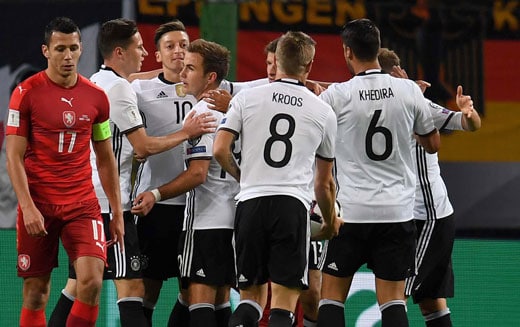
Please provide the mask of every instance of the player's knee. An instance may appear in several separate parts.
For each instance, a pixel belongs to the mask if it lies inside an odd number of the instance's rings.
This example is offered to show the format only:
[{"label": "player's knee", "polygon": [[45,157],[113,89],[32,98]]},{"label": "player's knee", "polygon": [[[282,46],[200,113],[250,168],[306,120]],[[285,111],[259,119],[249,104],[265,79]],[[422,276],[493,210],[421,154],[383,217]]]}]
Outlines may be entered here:
[{"label": "player's knee", "polygon": [[447,304],[446,299],[442,298],[433,299],[427,298],[429,299],[424,299],[419,302],[419,306],[422,314],[424,316],[428,315],[432,313],[447,309]]},{"label": "player's knee", "polygon": [[25,306],[30,309],[34,310],[43,308],[47,303],[49,298],[50,290],[50,284],[46,281],[41,279],[35,278],[26,278],[24,281],[23,291],[24,297],[23,301]]}]

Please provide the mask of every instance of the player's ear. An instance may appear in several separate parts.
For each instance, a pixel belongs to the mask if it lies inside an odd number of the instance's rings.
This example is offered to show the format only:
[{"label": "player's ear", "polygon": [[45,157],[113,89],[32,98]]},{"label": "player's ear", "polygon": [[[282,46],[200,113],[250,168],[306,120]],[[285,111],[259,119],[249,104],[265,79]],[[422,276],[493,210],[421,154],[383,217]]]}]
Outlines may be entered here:
[{"label": "player's ear", "polygon": [[156,62],[161,63],[162,61],[162,60],[161,56],[160,51],[155,51],[155,54]]},{"label": "player's ear", "polygon": [[42,51],[42,53],[48,60],[50,56],[48,46],[44,44],[43,43],[41,47]]}]

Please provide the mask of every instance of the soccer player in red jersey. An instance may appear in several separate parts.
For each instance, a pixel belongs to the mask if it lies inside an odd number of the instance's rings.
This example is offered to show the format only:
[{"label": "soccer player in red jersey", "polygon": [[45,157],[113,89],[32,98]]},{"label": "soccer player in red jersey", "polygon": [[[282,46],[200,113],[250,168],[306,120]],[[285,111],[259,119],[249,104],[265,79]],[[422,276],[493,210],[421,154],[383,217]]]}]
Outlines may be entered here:
[{"label": "soccer player in red jersey", "polygon": [[[118,176],[110,140],[109,115],[109,101],[102,90],[77,73],[77,65],[82,50],[80,30],[70,18],[60,17],[51,21],[46,27],[42,53],[47,59],[47,69],[38,73],[19,84],[13,92],[10,100],[6,134],[7,170],[19,202],[17,224],[18,275],[23,278],[23,302],[19,326],[45,326],[45,308],[49,298],[51,270],[58,265],[58,247],[60,238],[77,273],[77,296],[66,324],[75,327],[94,326],[98,315],[98,306],[106,255],[106,247],[115,242],[122,244],[124,233]],[[92,185],[92,172],[89,160],[91,142],[97,155],[99,175],[112,208],[113,218],[110,224],[111,242],[105,241],[99,204]]]}]

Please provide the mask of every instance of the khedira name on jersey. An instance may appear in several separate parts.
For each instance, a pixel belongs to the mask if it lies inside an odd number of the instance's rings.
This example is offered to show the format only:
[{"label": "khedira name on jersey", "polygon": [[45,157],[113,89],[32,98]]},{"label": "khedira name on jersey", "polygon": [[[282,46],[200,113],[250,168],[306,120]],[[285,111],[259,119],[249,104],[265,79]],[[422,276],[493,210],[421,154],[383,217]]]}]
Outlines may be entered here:
[{"label": "khedira name on jersey", "polygon": [[359,93],[360,101],[377,100],[385,99],[389,98],[394,97],[394,95],[392,90],[389,86],[389,88],[377,89],[363,90],[359,90]]}]

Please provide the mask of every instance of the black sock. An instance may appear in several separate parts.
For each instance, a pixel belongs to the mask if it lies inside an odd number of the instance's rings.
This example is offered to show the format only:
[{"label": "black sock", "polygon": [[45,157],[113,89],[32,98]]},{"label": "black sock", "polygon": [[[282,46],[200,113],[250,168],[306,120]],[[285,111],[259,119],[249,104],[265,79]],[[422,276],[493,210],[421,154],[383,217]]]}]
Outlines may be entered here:
[{"label": "black sock", "polygon": [[205,303],[200,303],[198,304],[190,305],[189,309],[190,317],[190,322],[189,327],[216,327],[215,309],[213,304]]},{"label": "black sock", "polygon": [[131,298],[124,298],[117,301],[119,309],[121,327],[139,327],[148,326],[148,321],[144,313],[142,299],[130,297]]},{"label": "black sock", "polygon": [[345,326],[344,304],[336,301],[326,299],[322,299],[319,303],[318,319],[317,324],[319,326],[341,326],[341,327]]},{"label": "black sock", "polygon": [[406,310],[406,302],[403,300],[393,300],[381,305],[380,308],[382,316],[382,327],[408,327],[409,325]]},{"label": "black sock", "polygon": [[450,315],[450,311],[447,307],[446,309],[436,312],[430,314],[424,317],[425,318],[425,322],[427,327],[452,327],[451,317]]},{"label": "black sock", "polygon": [[152,317],[154,312],[154,308],[150,308],[145,306],[143,306],[143,311],[145,318],[146,319],[148,324],[147,326],[152,327]]},{"label": "black sock", "polygon": [[290,311],[284,309],[276,308],[271,308],[269,317],[269,321],[268,326],[271,327],[290,327],[293,325],[294,319],[294,313]]},{"label": "black sock", "polygon": [[173,308],[168,321],[168,327],[188,327],[190,324],[189,319],[190,321],[190,315],[188,305],[181,300],[180,294]]},{"label": "black sock", "polygon": [[230,302],[228,302],[215,306],[215,312],[217,327],[228,327],[230,317],[232,313]]},{"label": "black sock", "polygon": [[253,301],[249,300],[245,300],[240,302],[240,303],[229,319],[229,327],[236,327],[240,326],[245,327],[253,327],[258,326],[258,322],[261,317],[262,309],[259,304]]},{"label": "black sock", "polygon": [[48,327],[65,327],[68,316],[74,302],[74,298],[67,294],[63,289],[62,293],[57,302],[50,317],[48,324]]}]

